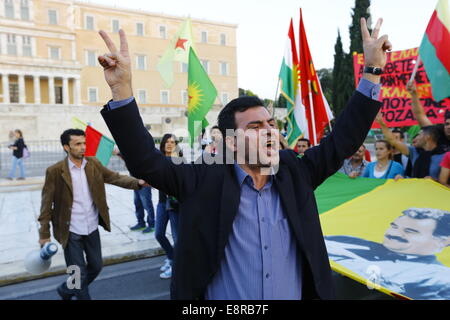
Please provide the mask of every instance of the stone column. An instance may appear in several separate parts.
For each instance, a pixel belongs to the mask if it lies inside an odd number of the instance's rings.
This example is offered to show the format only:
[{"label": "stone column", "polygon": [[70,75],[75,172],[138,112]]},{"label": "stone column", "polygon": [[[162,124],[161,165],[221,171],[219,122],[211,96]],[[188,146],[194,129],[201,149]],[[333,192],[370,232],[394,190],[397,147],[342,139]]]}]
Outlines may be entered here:
[{"label": "stone column", "polygon": [[63,87],[62,91],[63,97],[63,104],[65,105],[69,105],[69,88],[68,79],[67,77],[63,77]]},{"label": "stone column", "polygon": [[76,77],[74,80],[74,85],[75,83],[74,90],[74,104],[76,105],[80,105],[81,97],[81,91],[80,82],[80,78]]},{"label": "stone column", "polygon": [[37,104],[41,104],[41,100],[40,83],[40,77],[37,75],[35,75],[33,79],[34,85],[34,103]]},{"label": "stone column", "polygon": [[23,74],[19,74],[18,77],[19,95],[19,102],[20,104],[24,104],[26,103],[26,99],[25,82],[25,77]]},{"label": "stone column", "polygon": [[53,76],[49,76],[48,79],[49,98],[49,104],[55,104],[55,91],[54,78]]},{"label": "stone column", "polygon": [[2,79],[3,97],[3,103],[8,104],[10,103],[9,86],[9,74],[2,73]]}]

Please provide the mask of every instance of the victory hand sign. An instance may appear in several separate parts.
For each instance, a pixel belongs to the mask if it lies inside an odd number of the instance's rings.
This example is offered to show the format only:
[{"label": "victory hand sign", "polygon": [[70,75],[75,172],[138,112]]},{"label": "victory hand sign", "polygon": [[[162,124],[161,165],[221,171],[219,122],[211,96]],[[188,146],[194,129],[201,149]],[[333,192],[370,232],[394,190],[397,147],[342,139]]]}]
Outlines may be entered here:
[{"label": "victory hand sign", "polygon": [[[363,47],[365,63],[365,66],[383,68],[385,65],[387,60],[386,51],[390,51],[392,48],[392,46],[388,39],[388,35],[384,35],[378,38],[382,22],[382,18],[378,19],[374,29],[370,35],[365,18],[361,18],[361,31],[363,43]],[[380,76],[364,73],[363,77],[373,82],[378,83],[380,78]]]},{"label": "victory hand sign", "polygon": [[104,73],[105,79],[111,89],[113,98],[114,101],[127,99],[133,95],[132,91],[131,76],[131,65],[127,40],[124,32],[121,28],[119,32],[120,42],[120,52],[117,48],[106,32],[102,30],[99,32],[110,52],[98,57],[99,64],[104,68]]}]

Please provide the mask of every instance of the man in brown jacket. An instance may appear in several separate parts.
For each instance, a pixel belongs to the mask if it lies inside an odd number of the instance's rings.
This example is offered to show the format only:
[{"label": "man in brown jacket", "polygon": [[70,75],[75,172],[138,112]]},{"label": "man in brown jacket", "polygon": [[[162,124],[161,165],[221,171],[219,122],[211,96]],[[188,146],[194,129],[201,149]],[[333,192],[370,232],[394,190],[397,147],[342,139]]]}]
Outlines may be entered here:
[{"label": "man in brown jacket", "polygon": [[52,225],[54,238],[63,246],[65,259],[67,266],[78,266],[81,278],[80,283],[81,287],[70,289],[65,282],[56,289],[62,299],[68,300],[75,296],[79,299],[90,299],[88,286],[98,275],[102,268],[101,246],[98,228],[99,224],[107,231],[111,232],[110,219],[106,199],[104,183],[108,183],[124,188],[137,190],[143,186],[148,186],[145,181],[116,173],[107,169],[94,157],[84,157],[86,149],[86,141],[84,131],[77,129],[67,129],[61,136],[61,142],[67,155],[65,159],[48,168],[42,193],[41,209],[39,219],[40,225],[39,234],[41,246],[50,241],[50,221]]}]

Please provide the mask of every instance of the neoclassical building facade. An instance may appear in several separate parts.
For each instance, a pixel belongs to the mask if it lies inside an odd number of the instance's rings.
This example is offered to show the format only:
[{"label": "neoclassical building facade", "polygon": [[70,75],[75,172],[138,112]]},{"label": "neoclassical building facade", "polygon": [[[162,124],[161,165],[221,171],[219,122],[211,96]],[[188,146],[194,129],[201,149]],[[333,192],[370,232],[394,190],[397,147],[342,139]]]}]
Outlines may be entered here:
[{"label": "neoclassical building facade", "polygon": [[[97,61],[97,56],[108,51],[98,33],[101,29],[107,31],[118,44],[118,30],[122,28],[127,33],[133,69],[133,91],[141,109],[145,124],[156,135],[186,127],[187,87],[187,65],[174,61],[175,83],[171,88],[166,88],[156,68],[157,63],[185,17],[179,17],[123,8],[105,6],[87,2],[64,0],[0,0],[0,142],[7,140],[9,130],[21,128],[28,139],[37,140],[57,140],[61,131],[71,126],[70,119],[75,116],[109,134],[99,114],[99,110],[111,97],[100,66]],[[217,114],[222,106],[238,95],[236,47],[236,25],[196,19],[192,19],[194,42],[199,58],[217,89],[218,96],[213,109],[208,115],[208,122],[215,124]]]}]

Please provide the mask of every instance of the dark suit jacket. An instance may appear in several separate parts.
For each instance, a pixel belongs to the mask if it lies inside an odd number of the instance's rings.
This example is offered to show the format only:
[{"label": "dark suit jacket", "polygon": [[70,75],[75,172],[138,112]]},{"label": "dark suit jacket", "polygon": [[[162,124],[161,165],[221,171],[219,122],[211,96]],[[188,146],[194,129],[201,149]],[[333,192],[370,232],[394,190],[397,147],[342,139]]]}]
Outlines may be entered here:
[{"label": "dark suit jacket", "polygon": [[[71,176],[67,158],[47,168],[44,186],[42,192],[40,215],[38,219],[40,223],[39,235],[41,240],[50,238],[50,221],[52,224],[54,238],[65,248],[67,244],[69,233],[73,200],[73,190]],[[127,176],[121,175],[108,169],[101,164],[99,160],[94,157],[86,157],[87,163],[85,167],[85,172],[92,198],[95,205],[99,212],[99,223],[106,231],[111,231],[109,213],[107,204],[104,184],[107,183],[130,189],[139,189],[138,179]]]},{"label": "dark suit jacket", "polygon": [[[152,137],[144,126],[135,101],[115,110],[102,109],[102,114],[125,159],[128,168],[133,175],[146,180],[154,187],[174,196],[180,201],[179,231],[173,271],[171,295],[173,299],[202,299],[208,285],[219,268],[239,205],[240,192],[233,166],[225,164],[190,164],[176,165],[156,148]],[[325,179],[336,172],[342,165],[344,159],[352,155],[362,144],[380,107],[381,103],[368,98],[359,92],[355,92],[347,107],[338,119],[331,135],[324,140],[320,146],[309,149],[302,158],[298,158],[293,150],[280,151],[280,165],[275,181],[290,226],[293,231],[303,263],[303,297],[329,299],[334,297],[330,266],[319,220],[314,191]]]}]

